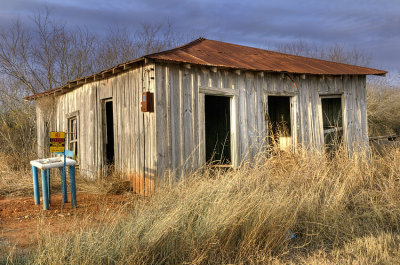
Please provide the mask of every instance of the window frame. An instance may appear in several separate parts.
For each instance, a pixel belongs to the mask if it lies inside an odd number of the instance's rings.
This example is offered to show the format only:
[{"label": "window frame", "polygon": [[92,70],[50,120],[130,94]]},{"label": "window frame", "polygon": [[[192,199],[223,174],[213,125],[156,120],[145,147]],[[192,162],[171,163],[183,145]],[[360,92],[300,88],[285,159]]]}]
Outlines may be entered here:
[{"label": "window frame", "polygon": [[[322,145],[323,149],[327,149],[325,148],[330,144],[326,142],[325,135],[326,134],[334,132],[341,132],[341,138],[344,144],[346,144],[346,140],[345,135],[347,134],[346,130],[346,126],[345,117],[346,119],[345,110],[345,97],[344,93],[320,93],[319,96],[319,112],[321,124],[321,133]],[[324,118],[324,114],[322,104],[322,100],[325,99],[340,99],[340,103],[341,105],[340,109],[341,113],[341,125],[331,129],[324,129],[324,123],[323,125]]]},{"label": "window frame", "polygon": [[[79,123],[80,125],[79,118],[79,111],[75,111],[66,115],[67,121],[66,131],[67,139],[67,144],[68,150],[69,150],[73,151],[75,156],[78,156],[79,150]],[[76,125],[75,132],[76,138],[72,139],[72,134],[74,134],[74,131],[72,127],[73,125],[72,121],[75,121],[75,127]],[[75,148],[73,147],[75,144]]]}]

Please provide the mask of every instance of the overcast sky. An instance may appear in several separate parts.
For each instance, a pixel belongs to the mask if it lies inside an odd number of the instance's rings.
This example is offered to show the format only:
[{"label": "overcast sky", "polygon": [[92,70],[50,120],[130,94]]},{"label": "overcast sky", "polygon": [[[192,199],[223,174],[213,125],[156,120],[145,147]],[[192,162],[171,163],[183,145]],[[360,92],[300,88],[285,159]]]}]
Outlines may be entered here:
[{"label": "overcast sky", "polygon": [[26,22],[36,12],[42,10],[47,6],[50,10],[53,18],[71,25],[77,24],[86,26],[91,30],[100,33],[107,30],[110,26],[115,25],[128,28],[134,32],[144,23],[164,23],[168,21],[172,22],[174,28],[178,33],[195,37],[203,36],[207,38],[262,48],[267,48],[279,43],[289,43],[300,39],[306,42],[325,47],[335,44],[340,44],[350,48],[356,48],[367,54],[372,56],[372,66],[388,70],[400,70],[400,0],[256,0],[251,1],[239,0],[141,0],[62,0],[0,0],[0,25],[7,25],[18,18]]}]

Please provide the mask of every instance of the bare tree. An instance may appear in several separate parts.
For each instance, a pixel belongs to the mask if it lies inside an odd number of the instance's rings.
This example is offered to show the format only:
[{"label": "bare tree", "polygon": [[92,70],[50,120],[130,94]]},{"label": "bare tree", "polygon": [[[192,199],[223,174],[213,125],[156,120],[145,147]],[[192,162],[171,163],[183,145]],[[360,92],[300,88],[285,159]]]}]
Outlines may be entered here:
[{"label": "bare tree", "polygon": [[21,100],[21,96],[25,94],[20,88],[19,81],[14,81],[4,78],[0,80],[0,131],[0,151],[7,154],[10,162],[16,167],[21,166],[27,166],[26,161],[30,159],[34,153],[33,149],[36,135],[35,128],[35,112],[31,104],[27,104]]},{"label": "bare tree", "polygon": [[327,60],[341,63],[358,65],[362,66],[366,66],[370,65],[371,60],[371,56],[363,52],[356,48],[348,48],[343,45],[337,44],[330,46],[326,47],[322,47],[315,44],[310,44],[302,40],[299,40],[294,42],[285,44],[277,45],[276,49],[280,52],[301,56],[310,57],[314,58]]},{"label": "bare tree", "polygon": [[178,46],[178,45],[184,41],[183,37],[179,37],[172,31],[172,23],[168,22],[164,25],[148,24],[143,24],[140,30],[136,32],[135,37],[137,41],[139,50],[138,51],[141,56],[147,54],[159,52],[163,50]]},{"label": "bare tree", "polygon": [[171,23],[167,23],[165,24],[142,24],[139,30],[133,33],[130,33],[127,28],[122,28],[117,26],[109,29],[106,35],[106,37],[100,40],[97,52],[97,64],[100,68],[96,70],[102,70],[127,61],[135,59],[147,54],[159,52],[176,46],[183,43],[184,39],[174,34]]},{"label": "bare tree", "polygon": [[70,28],[63,24],[59,24],[50,19],[50,12],[38,13],[33,19],[34,30],[29,30],[18,21],[9,28],[0,33],[0,73],[14,80],[18,80],[25,89],[27,94],[35,93],[62,85],[69,81],[113,66],[141,56],[170,48],[179,43],[178,37],[173,32],[171,24],[159,25],[143,24],[139,30],[131,35],[126,28],[113,27],[109,30],[105,37],[100,37],[91,33],[85,28],[78,27]]},{"label": "bare tree", "polygon": [[128,61],[134,59],[138,57],[138,50],[137,45],[131,35],[126,28],[114,27],[116,28],[110,28],[107,34],[99,46],[97,52],[96,65],[98,66],[98,70],[105,69],[123,62]]},{"label": "bare tree", "polygon": [[44,15],[40,14],[34,17],[33,21],[35,26],[33,31],[21,26],[19,20],[7,30],[0,33],[0,73],[12,79],[20,81],[20,85],[24,86],[27,94],[37,93],[63,84],[67,81],[92,72],[93,70],[93,63],[96,41],[96,37],[91,34],[86,30],[80,28],[76,28],[72,30],[67,29],[65,25],[58,25],[49,19],[49,14],[45,13]]},{"label": "bare tree", "polygon": [[51,19],[50,12],[47,10],[34,16],[30,27],[17,21],[11,26],[0,31],[0,152],[18,154],[33,149],[35,134],[35,112],[32,104],[23,102],[23,97],[63,85],[71,80],[100,71],[141,56],[148,53],[158,52],[171,47],[179,42],[177,36],[173,33],[172,26],[168,23],[164,25],[155,25],[143,24],[139,30],[131,34],[127,29],[115,27],[110,29],[105,37],[97,36],[84,27],[69,27],[65,24],[61,24]]}]

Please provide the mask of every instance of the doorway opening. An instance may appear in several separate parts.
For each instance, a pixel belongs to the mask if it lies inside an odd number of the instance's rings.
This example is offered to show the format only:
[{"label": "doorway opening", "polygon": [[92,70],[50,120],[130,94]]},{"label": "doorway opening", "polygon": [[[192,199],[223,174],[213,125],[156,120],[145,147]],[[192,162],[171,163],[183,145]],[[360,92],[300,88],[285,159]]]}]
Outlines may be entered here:
[{"label": "doorway opening", "polygon": [[342,113],[342,109],[341,96],[335,97],[322,97],[321,102],[323,121],[324,139],[325,147],[328,152],[330,152],[336,149],[342,141],[343,136]]},{"label": "doorway opening", "polygon": [[230,99],[229,97],[205,95],[205,127],[206,161],[210,163],[225,165],[231,165],[231,142],[230,119]]},{"label": "doorway opening", "polygon": [[291,129],[291,125],[290,96],[268,96],[268,117],[269,135],[269,139],[273,140],[273,144],[277,145],[281,150],[288,150],[291,145],[291,136],[292,134]]},{"label": "doorway opening", "polygon": [[114,125],[113,118],[113,103],[111,99],[109,99],[104,101],[104,118],[103,122],[104,142],[104,152],[105,164],[108,165],[114,164],[114,138],[113,123]]}]

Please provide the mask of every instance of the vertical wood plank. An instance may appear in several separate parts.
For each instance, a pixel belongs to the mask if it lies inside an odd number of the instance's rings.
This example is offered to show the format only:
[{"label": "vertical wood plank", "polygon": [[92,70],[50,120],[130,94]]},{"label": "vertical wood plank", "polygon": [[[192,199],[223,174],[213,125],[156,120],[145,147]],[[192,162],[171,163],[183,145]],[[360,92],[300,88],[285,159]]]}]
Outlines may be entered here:
[{"label": "vertical wood plank", "polygon": [[198,102],[199,88],[198,69],[194,69],[192,72],[191,76],[192,98],[191,97],[192,111],[191,119],[192,125],[192,149],[191,153],[192,159],[192,168],[197,168],[199,165],[198,153],[199,145],[199,137],[198,130],[199,132],[198,123]]},{"label": "vertical wood plank", "polygon": [[190,71],[187,69],[182,70],[182,87],[181,87],[183,99],[182,101],[183,121],[182,125],[183,133],[183,142],[180,144],[183,144],[183,157],[182,161],[184,162],[184,169],[185,171],[192,167],[193,154],[192,153],[194,148],[193,145],[193,127],[192,118],[193,114],[192,105],[192,93],[193,89],[192,85],[192,79]]},{"label": "vertical wood plank", "polygon": [[368,147],[369,142],[368,133],[367,115],[366,94],[366,77],[364,76],[359,76],[359,81],[358,88],[359,86],[361,91],[360,96],[360,107],[361,125],[362,139],[362,143],[363,147]]},{"label": "vertical wood plank", "polygon": [[206,154],[205,133],[205,95],[201,93],[199,95],[198,111],[199,123],[198,121],[199,127],[199,155],[198,155],[200,167],[206,163]]},{"label": "vertical wood plank", "polygon": [[239,116],[240,138],[240,145],[241,161],[245,160],[247,158],[248,154],[249,141],[248,138],[248,126],[247,119],[248,117],[247,112],[246,91],[246,85],[245,74],[241,74],[243,75],[240,75],[238,80],[239,96]]},{"label": "vertical wood plank", "polygon": [[168,135],[169,135],[167,123],[169,122],[167,103],[168,98],[167,97],[166,85],[165,66],[158,64],[155,67],[155,78],[156,84],[155,88],[156,116],[156,126],[155,130],[157,135],[156,139],[157,143],[157,170],[159,174],[159,177],[161,177],[162,173],[168,166]]},{"label": "vertical wood plank", "polygon": [[[241,162],[241,156],[239,132],[239,96],[235,96],[231,98],[231,150],[232,164],[234,168],[237,168]],[[238,75],[233,74],[232,78],[234,81],[232,85],[233,89],[238,90],[239,88],[238,79]]]}]

